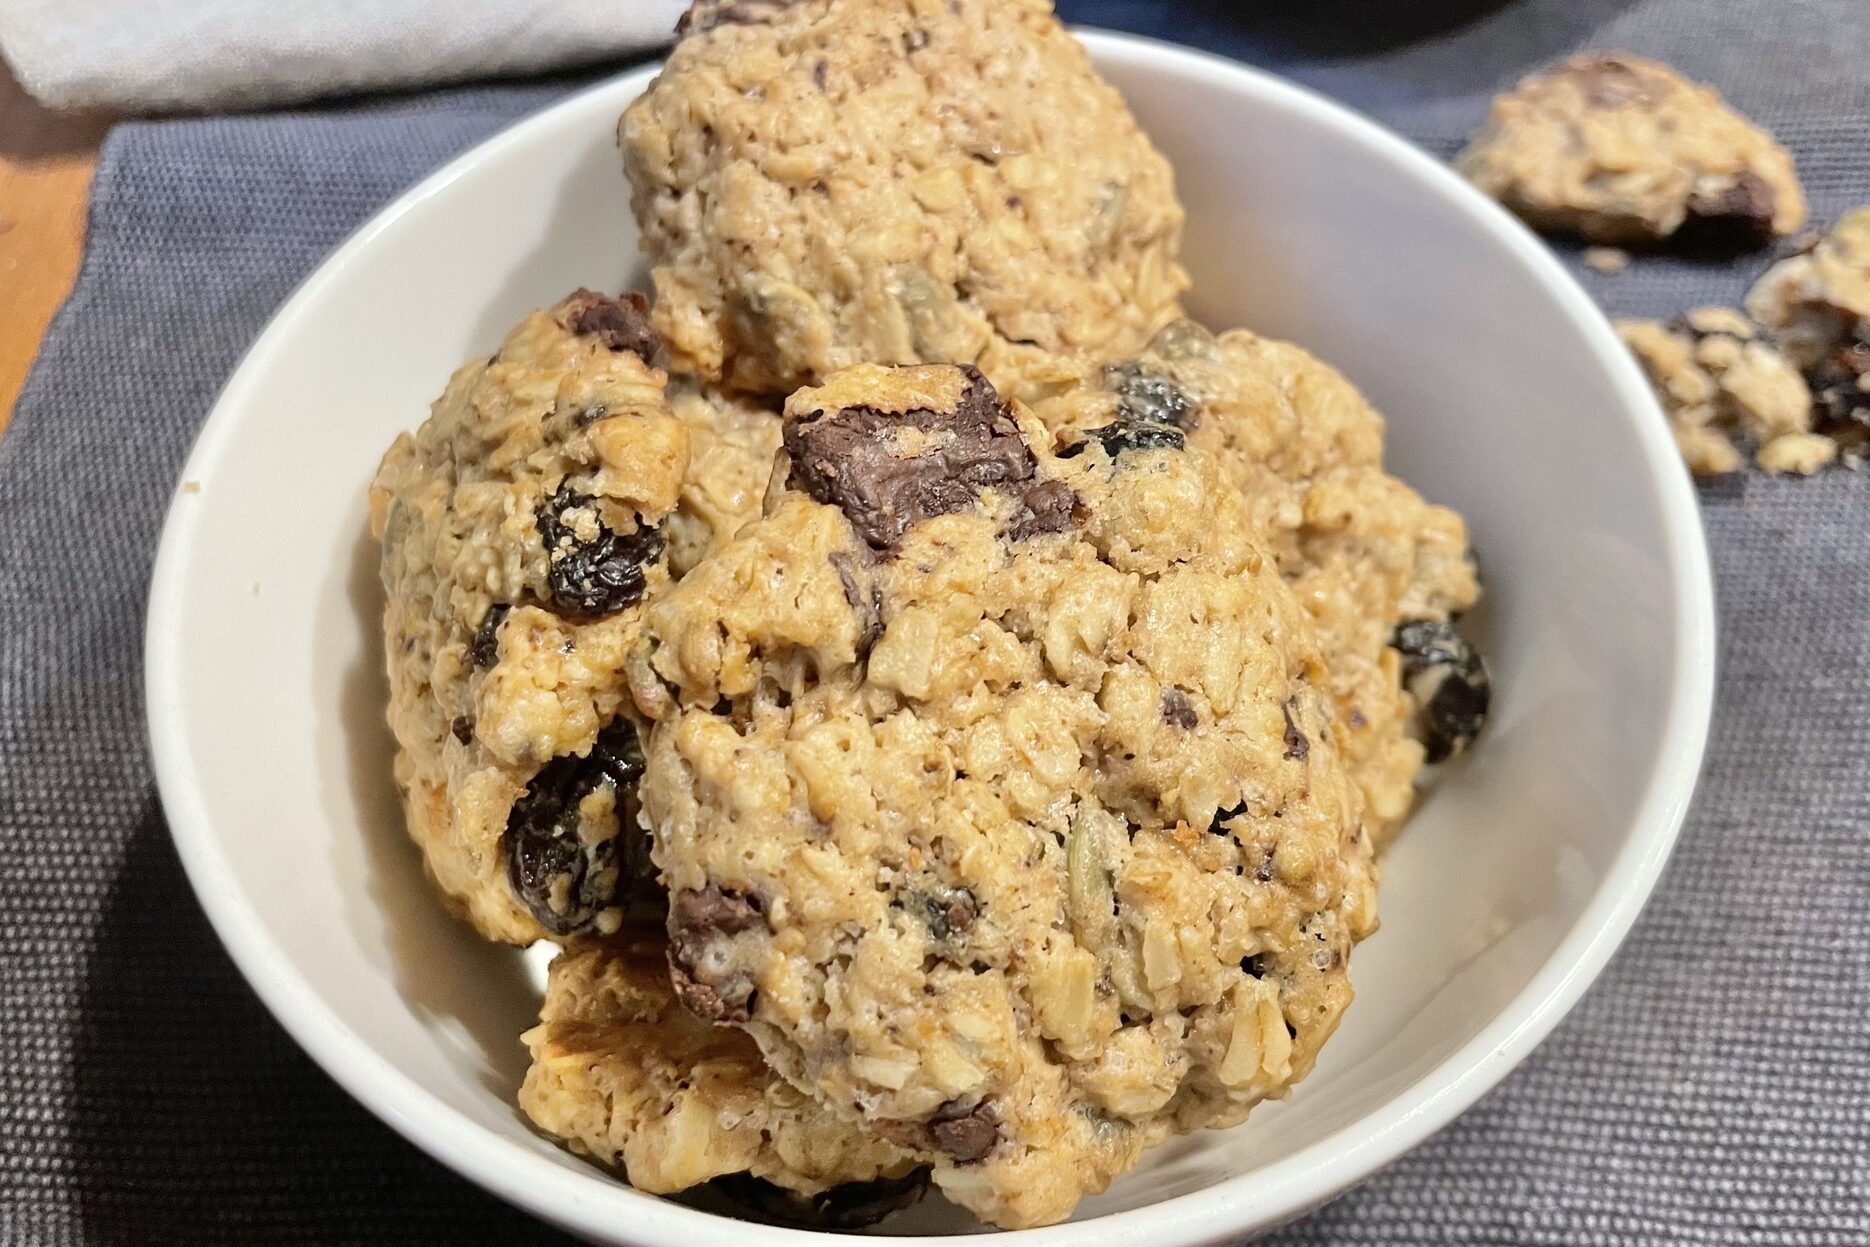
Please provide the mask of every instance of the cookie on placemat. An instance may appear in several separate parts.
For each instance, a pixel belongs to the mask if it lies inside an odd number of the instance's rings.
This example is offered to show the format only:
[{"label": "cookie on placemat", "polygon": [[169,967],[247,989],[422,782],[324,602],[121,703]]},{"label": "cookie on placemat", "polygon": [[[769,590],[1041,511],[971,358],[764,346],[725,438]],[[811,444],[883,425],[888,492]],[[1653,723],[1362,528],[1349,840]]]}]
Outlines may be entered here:
[{"label": "cookie on placemat", "polygon": [[1484,670],[1473,675],[1463,713],[1444,715],[1412,702],[1395,638],[1400,627],[1413,622],[1447,623],[1475,603],[1479,590],[1463,519],[1450,509],[1431,504],[1383,468],[1384,420],[1342,374],[1294,345],[1238,330],[1216,336],[1190,320],[1169,327],[1143,354],[1104,369],[1091,383],[1038,404],[1038,415],[1067,442],[1138,420],[1185,435],[1189,445],[1211,453],[1245,496],[1282,572],[1318,627],[1336,716],[1334,732],[1366,800],[1366,819],[1379,840],[1399,825],[1412,803],[1415,779],[1426,757],[1436,762],[1465,746],[1485,712]]},{"label": "cookie on placemat", "polygon": [[1814,398],[1814,426],[1856,454],[1870,446],[1870,207],[1851,211],[1803,251],[1769,269],[1746,296],[1747,311],[1778,338],[1788,355],[1804,370]]},{"label": "cookie on placemat", "polygon": [[1688,80],[1660,62],[1620,53],[1582,55],[1527,78],[1495,100],[1487,123],[1456,160],[1462,173],[1536,227],[1575,233],[1601,242],[1624,243],[1693,236],[1708,243],[1756,245],[1797,230],[1805,220],[1806,202],[1789,155],[1769,134],[1731,109],[1715,91]]},{"label": "cookie on placemat", "polygon": [[1776,471],[1805,469],[1812,444],[1825,442],[1811,435],[1812,395],[1796,367],[1741,313],[1721,306],[1693,310],[1669,322],[1630,320],[1616,322],[1618,332],[1642,365],[1661,402],[1684,460],[1696,475],[1717,475],[1737,470],[1744,461],[1736,438],[1757,447],[1760,464]]},{"label": "cookie on placemat", "polygon": [[1050,381],[1085,356],[1134,349],[1172,316],[1187,279],[1178,261],[1183,218],[1169,166],[1043,0],[788,0],[722,0],[695,6],[663,73],[622,118],[621,139],[644,247],[655,266],[656,324],[669,343],[673,366],[746,390],[782,393],[855,363],[974,362],[1011,391]]},{"label": "cookie on placemat", "polygon": [[971,369],[857,367],[792,397],[768,511],[650,607],[635,686],[654,719],[642,792],[670,896],[669,931],[678,992],[697,1015],[750,1030],[773,1068],[837,1114],[910,1152],[950,1198],[1002,1227],[1054,1222],[1171,1133],[1234,1123],[1305,1074],[1348,1001],[1350,946],[1375,926],[1374,866],[1359,793],[1346,774],[1315,630],[1261,543],[1246,501],[1173,427],[1129,413],[1055,456],[1045,428]]},{"label": "cookie on placemat", "polygon": [[[458,370],[420,431],[399,437],[383,460],[371,493],[373,529],[381,541],[390,722],[400,747],[395,766],[409,828],[449,903],[490,938],[517,943],[615,928],[633,885],[650,871],[633,809],[642,755],[622,674],[645,600],[669,581],[672,525],[686,558],[757,510],[759,491],[733,481],[764,473],[777,433],[758,434],[754,411],[734,407],[731,434],[716,431],[715,408],[698,395],[670,407],[643,301],[581,292],[516,327],[495,355]],[[745,458],[745,469],[702,484],[689,477],[691,446],[705,433],[708,465]]]}]

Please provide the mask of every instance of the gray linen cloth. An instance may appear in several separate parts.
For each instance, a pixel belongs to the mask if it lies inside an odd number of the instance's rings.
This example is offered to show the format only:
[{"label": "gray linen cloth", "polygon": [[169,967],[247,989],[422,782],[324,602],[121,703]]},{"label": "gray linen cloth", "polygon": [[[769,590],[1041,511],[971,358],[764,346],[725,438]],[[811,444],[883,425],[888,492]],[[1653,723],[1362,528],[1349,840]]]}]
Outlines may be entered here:
[{"label": "gray linen cloth", "polygon": [[[285,294],[349,229],[431,166],[563,93],[551,86],[459,91],[319,112],[122,126],[109,140],[98,175],[87,258],[0,450],[0,1237],[6,1243],[556,1243],[564,1240],[428,1162],[327,1081],[268,1018],[211,935],[183,880],[152,786],[143,737],[139,645],[147,572],[162,508],[192,436],[239,353]],[[1471,1244],[1865,1246],[1870,1222],[1870,474],[1833,470],[1807,481],[1747,480],[1703,499],[1717,567],[1722,634],[1719,710],[1701,793],[1665,881],[1622,953],[1573,1015],[1527,1063],[1448,1130],[1328,1208],[1276,1234],[1280,1247]],[[1658,54],[1716,82],[1790,141],[1821,216],[1870,199],[1869,5],[1853,0],[1746,5],[1688,0],[1528,0],[1515,4],[1245,6],[1108,1],[1065,5],[1068,17],[1180,38],[1279,68],[1368,109],[1445,155],[1482,113],[1486,96],[1537,63],[1586,44]],[[1719,266],[1652,259],[1613,279],[1582,273],[1613,311],[1662,313],[1739,295],[1761,260]]]},{"label": "gray linen cloth", "polygon": [[665,44],[686,0],[271,0],[0,0],[0,50],[29,94],[54,107],[102,107],[118,112],[146,112],[291,102],[365,89],[406,87],[557,69]]}]

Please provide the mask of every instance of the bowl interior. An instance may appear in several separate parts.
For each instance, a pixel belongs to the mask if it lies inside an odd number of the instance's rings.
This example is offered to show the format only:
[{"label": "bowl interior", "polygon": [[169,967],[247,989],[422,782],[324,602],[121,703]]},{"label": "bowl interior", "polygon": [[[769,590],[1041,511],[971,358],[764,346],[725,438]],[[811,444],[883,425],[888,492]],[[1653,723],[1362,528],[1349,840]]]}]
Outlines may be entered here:
[{"label": "bowl interior", "polygon": [[[1392,465],[1426,493],[1467,513],[1484,563],[1489,597],[1476,617],[1497,681],[1496,714],[1479,750],[1443,775],[1385,863],[1382,930],[1355,957],[1358,1000],[1309,1082],[1240,1129],[1180,1140],[1080,1210],[1079,1223],[1207,1190],[1153,1214],[1155,1241],[1189,1241],[1290,1216],[1416,1140],[1492,1083],[1551,1023],[1609,954],[1665,856],[1698,762],[1709,660],[1705,561],[1688,491],[1639,382],[1601,322],[1533,242],[1425,158],[1328,105],[1236,66],[1101,35],[1093,52],[1180,171],[1199,316],[1296,339],[1342,367],[1389,414]],[[374,547],[365,534],[365,484],[394,433],[416,425],[456,364],[495,345],[510,323],[580,285],[619,288],[639,266],[611,132],[617,112],[648,78],[640,72],[585,94],[495,140],[400,201],[329,262],[285,310],[230,383],[189,465],[165,535],[150,616],[150,717],[164,800],[191,876],[219,930],[266,1001],[338,1079],[405,1133],[459,1169],[560,1222],[617,1241],[676,1242],[705,1230],[695,1213],[631,1192],[531,1133],[513,1105],[537,997],[538,957],[487,947],[440,911],[403,832],[388,767]],[[904,1234],[971,1230],[966,1217],[935,1203],[891,1227]],[[1089,1242],[1133,1217],[1044,1234]]]}]

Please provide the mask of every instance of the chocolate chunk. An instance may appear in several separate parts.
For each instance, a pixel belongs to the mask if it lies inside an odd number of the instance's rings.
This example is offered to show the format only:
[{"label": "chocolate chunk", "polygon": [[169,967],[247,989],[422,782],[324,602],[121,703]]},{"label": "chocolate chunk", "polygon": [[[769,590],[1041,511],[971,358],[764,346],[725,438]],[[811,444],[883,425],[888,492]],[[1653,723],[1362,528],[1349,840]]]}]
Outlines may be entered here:
[{"label": "chocolate chunk", "polygon": [[1285,758],[1303,761],[1309,757],[1310,742],[1297,725],[1293,717],[1293,701],[1289,700],[1282,708],[1285,726],[1284,731]]},{"label": "chocolate chunk", "polygon": [[1065,446],[1057,452],[1060,458],[1075,458],[1094,440],[1102,445],[1108,455],[1114,459],[1128,451],[1160,449],[1182,450],[1185,445],[1185,437],[1180,429],[1167,425],[1120,417],[1113,423],[1085,431],[1084,440]]},{"label": "chocolate chunk", "polygon": [[668,953],[673,985],[684,1005],[701,1020],[719,1023],[739,1023],[750,1019],[755,987],[745,971],[729,967],[729,939],[766,924],[759,898],[712,884],[702,889],[680,891],[671,898],[668,919],[670,945]]},{"label": "chocolate chunk", "polygon": [[1037,483],[1025,493],[1019,513],[1009,522],[1004,534],[1009,540],[1020,541],[1039,535],[1069,531],[1079,519],[1080,501],[1067,484],[1056,480]]},{"label": "chocolate chunk", "polygon": [[715,1179],[714,1186],[731,1200],[777,1223],[803,1229],[850,1231],[865,1228],[915,1204],[927,1191],[930,1169],[922,1166],[901,1177],[840,1184],[807,1198],[744,1172]]},{"label": "chocolate chunk", "polygon": [[605,617],[638,603],[646,591],[647,568],[661,556],[664,543],[659,528],[639,527],[627,533],[617,533],[605,525],[599,515],[596,536],[587,541],[580,537],[577,524],[567,522],[568,513],[586,509],[598,514],[596,501],[564,484],[536,517],[536,525],[546,554],[549,597],[556,608],[573,617]]},{"label": "chocolate chunk", "polygon": [[[552,759],[536,774],[510,812],[501,843],[509,886],[544,929],[555,935],[571,935],[590,928],[604,911],[624,901],[625,881],[618,862],[620,836],[634,833],[635,784],[642,774],[643,761],[635,730],[627,720],[619,720],[602,730],[587,756],[566,755]],[[589,836],[582,808],[586,800],[605,787],[613,791],[615,827],[608,836]]]},{"label": "chocolate chunk", "polygon": [[1197,713],[1185,694],[1179,689],[1171,687],[1163,690],[1161,694],[1161,715],[1164,722],[1183,730],[1194,730],[1198,725],[1199,719]]},{"label": "chocolate chunk", "polygon": [[1866,378],[1870,376],[1870,345],[1852,338],[1821,362],[1808,375],[1814,397],[1815,426],[1819,432],[1837,433],[1852,429],[1870,432],[1870,390],[1866,390]]},{"label": "chocolate chunk", "polygon": [[1415,732],[1426,748],[1427,761],[1435,764],[1464,751],[1484,725],[1491,701],[1490,679],[1479,653],[1448,623],[1431,620],[1405,622],[1398,628],[1391,644],[1402,654],[1402,681],[1417,705]]},{"label": "chocolate chunk", "polygon": [[1682,241],[1712,247],[1748,248],[1762,245],[1772,239],[1777,196],[1772,186],[1751,172],[1740,172],[1725,186],[1705,191],[1696,191],[1687,204],[1687,217],[1677,235]]},{"label": "chocolate chunk", "polygon": [[1120,416],[1134,422],[1183,428],[1189,427],[1196,406],[1184,390],[1172,379],[1137,362],[1109,366],[1105,371],[1105,382],[1118,395]]},{"label": "chocolate chunk", "polygon": [[490,606],[480,622],[470,645],[470,659],[475,667],[484,669],[493,667],[498,660],[498,630],[512,609],[510,603],[496,602]]},{"label": "chocolate chunk", "polygon": [[632,352],[646,363],[652,361],[660,344],[658,337],[650,325],[647,299],[639,293],[629,292],[616,299],[581,287],[566,302],[562,313],[564,326],[573,334],[596,337],[609,350]]},{"label": "chocolate chunk", "polygon": [[955,1161],[964,1164],[980,1160],[992,1151],[999,1141],[999,1118],[990,1100],[967,1106],[956,1100],[943,1104],[929,1120],[929,1131],[935,1146],[951,1155]]},{"label": "chocolate chunk", "polygon": [[[998,488],[1021,504],[1007,535],[1016,539],[1070,524],[1076,504],[1067,487],[1039,478],[1036,458],[991,384],[977,370],[967,366],[968,385],[953,411],[917,409],[895,415],[860,406],[829,412],[815,412],[786,424],[783,443],[791,461],[789,484],[822,503],[838,507],[872,550],[893,554],[906,530],[925,519],[969,509],[983,489]],[[900,433],[908,428],[932,435],[919,454],[900,455]]]},{"label": "chocolate chunk", "polygon": [[678,38],[704,33],[721,26],[734,25],[759,25],[769,23],[799,0],[696,0],[678,20],[675,31]]}]

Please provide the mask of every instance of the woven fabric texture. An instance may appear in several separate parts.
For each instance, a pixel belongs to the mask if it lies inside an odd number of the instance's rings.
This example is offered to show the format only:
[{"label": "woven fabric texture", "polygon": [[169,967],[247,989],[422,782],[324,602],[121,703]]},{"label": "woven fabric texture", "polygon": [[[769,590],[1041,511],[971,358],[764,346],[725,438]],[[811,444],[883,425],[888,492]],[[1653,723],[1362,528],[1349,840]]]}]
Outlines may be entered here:
[{"label": "woven fabric texture", "polygon": [[[0,1240],[9,1243],[544,1243],[562,1239],[430,1163],[332,1085],[267,1016],[214,939],[185,884],[150,780],[140,695],[142,611],[161,510],[195,431],[242,349],[285,295],[345,233],[435,164],[567,90],[556,83],[450,92],[263,116],[126,125],[112,133],[98,171],[88,255],[0,449]],[[1870,1244],[1870,474],[1831,471],[1809,481],[1748,480],[1704,498],[1719,580],[1722,640],[1719,706],[1703,787],[1665,882],[1614,965],[1565,1024],[1519,1071],[1445,1132],[1337,1202],[1269,1239],[1284,1247],[1439,1244]],[[1820,217],[1870,199],[1869,7],[1856,0],[1549,0],[1273,5],[1086,0],[1061,6],[1072,19],[1176,38],[1284,71],[1373,113],[1445,156],[1483,113],[1487,97],[1542,62],[1585,45],[1659,55],[1719,85],[1793,147]],[[1760,261],[1715,266],[1652,259],[1615,278],[1580,273],[1614,313],[1662,313],[1739,295]]]}]

